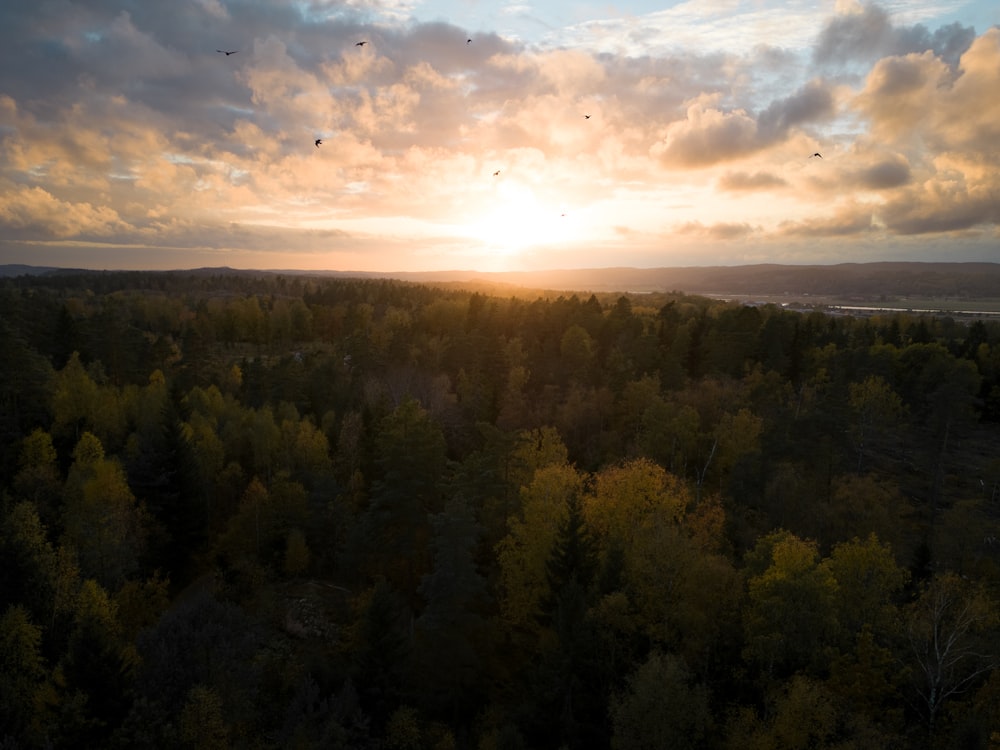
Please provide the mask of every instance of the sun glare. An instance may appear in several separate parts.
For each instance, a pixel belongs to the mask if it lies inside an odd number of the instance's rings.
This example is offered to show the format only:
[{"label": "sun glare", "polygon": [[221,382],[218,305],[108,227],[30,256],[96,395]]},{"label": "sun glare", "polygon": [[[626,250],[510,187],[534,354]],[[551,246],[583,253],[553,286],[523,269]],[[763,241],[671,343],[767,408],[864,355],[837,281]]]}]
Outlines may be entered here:
[{"label": "sun glare", "polygon": [[573,225],[565,208],[539,198],[530,187],[511,181],[499,184],[479,218],[466,225],[467,234],[479,241],[495,261],[510,260],[523,255],[531,249],[565,241],[571,238]]}]

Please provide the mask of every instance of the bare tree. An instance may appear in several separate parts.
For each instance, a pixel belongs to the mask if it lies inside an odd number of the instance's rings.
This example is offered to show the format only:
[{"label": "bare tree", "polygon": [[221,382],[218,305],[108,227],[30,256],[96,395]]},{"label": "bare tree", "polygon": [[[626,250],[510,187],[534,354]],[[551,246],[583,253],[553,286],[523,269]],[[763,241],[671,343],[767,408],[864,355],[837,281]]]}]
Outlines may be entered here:
[{"label": "bare tree", "polygon": [[975,684],[977,680],[1000,664],[995,648],[991,648],[991,637],[995,638],[998,617],[996,608],[982,589],[953,572],[934,577],[910,609],[907,624],[907,634],[915,661],[915,685],[920,701],[920,708],[927,720],[929,731],[933,731],[941,707],[951,698],[964,692]]}]

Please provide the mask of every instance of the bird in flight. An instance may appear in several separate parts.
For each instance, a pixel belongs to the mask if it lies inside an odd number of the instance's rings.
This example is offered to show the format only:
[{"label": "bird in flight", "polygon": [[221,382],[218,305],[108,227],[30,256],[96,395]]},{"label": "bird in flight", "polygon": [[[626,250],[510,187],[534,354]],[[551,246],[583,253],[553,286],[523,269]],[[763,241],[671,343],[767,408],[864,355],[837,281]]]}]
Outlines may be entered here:
[{"label": "bird in flight", "polygon": [[494,177],[500,175],[500,170],[496,170],[493,174]]},{"label": "bird in flight", "polygon": [[217,49],[216,51],[227,56],[229,56],[233,54],[235,54],[240,50],[223,50]]},{"label": "bird in flight", "polygon": [[470,44],[472,40],[470,37],[468,40],[467,38],[467,44]]},{"label": "bird in flight", "polygon": [[367,41],[360,41],[355,43],[355,46],[363,47],[366,43],[367,45]]},{"label": "bird in flight", "polygon": [[322,139],[317,139],[314,141],[314,145],[317,147],[318,147],[323,143]]},{"label": "bird in flight", "polygon": [[588,114],[583,115],[584,119],[590,119],[592,115]]},{"label": "bird in flight", "polygon": [[823,158],[821,154],[817,152],[815,153],[813,153],[809,158],[817,157],[819,158]]}]

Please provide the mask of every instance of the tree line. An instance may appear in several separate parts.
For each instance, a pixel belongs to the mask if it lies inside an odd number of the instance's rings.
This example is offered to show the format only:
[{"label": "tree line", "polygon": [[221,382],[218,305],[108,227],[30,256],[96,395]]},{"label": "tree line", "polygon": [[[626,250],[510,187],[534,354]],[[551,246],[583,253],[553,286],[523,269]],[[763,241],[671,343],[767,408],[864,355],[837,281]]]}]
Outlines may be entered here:
[{"label": "tree line", "polygon": [[447,748],[993,748],[1000,742],[1000,323],[903,314],[855,318],[736,304],[678,293],[597,295],[297,276],[143,272],[26,276],[0,281],[0,711],[0,747]]}]

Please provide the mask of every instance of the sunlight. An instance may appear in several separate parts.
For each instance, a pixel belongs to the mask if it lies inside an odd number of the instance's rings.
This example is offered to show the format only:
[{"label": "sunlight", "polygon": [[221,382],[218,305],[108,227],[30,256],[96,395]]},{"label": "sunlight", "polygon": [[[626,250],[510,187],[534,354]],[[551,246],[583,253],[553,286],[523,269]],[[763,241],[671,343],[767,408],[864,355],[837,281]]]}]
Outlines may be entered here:
[{"label": "sunlight", "polygon": [[529,249],[570,239],[573,225],[568,219],[565,208],[539,199],[531,188],[513,181],[499,183],[490,204],[478,218],[465,226],[465,231],[483,244],[494,260],[511,259],[522,255]]}]

